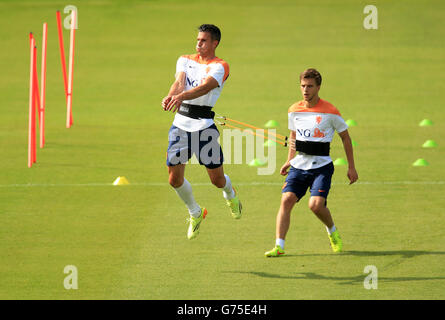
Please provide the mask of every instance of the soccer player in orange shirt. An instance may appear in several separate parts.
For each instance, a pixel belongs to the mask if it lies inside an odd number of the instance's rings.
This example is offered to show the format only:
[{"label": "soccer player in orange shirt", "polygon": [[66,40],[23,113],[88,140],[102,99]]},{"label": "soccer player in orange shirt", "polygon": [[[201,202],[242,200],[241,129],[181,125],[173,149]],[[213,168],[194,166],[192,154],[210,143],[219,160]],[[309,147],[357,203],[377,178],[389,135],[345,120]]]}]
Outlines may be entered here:
[{"label": "soccer player in orange shirt", "polygon": [[352,144],[347,125],[336,108],[331,104],[318,96],[322,80],[320,73],[314,69],[306,69],[300,76],[300,86],[303,100],[293,104],[289,109],[288,116],[291,142],[287,160],[280,170],[281,175],[288,176],[282,189],[282,198],[276,221],[276,243],[273,249],[265,253],[265,257],[276,257],[284,255],[285,238],[290,225],[290,213],[294,206],[305,194],[310,187],[309,208],[323,223],[326,227],[333,252],[340,252],[342,248],[342,241],[326,202],[331,185],[331,180],[334,170],[332,160],[329,155],[330,144],[336,130],[342,141],[348,162],[348,170],[347,175],[351,184],[358,180],[358,175],[355,168]]},{"label": "soccer player in orange shirt", "polygon": [[190,215],[187,235],[188,239],[193,239],[198,235],[202,220],[206,217],[207,211],[204,207],[199,206],[194,197],[191,185],[184,176],[186,162],[195,154],[200,164],[205,166],[212,184],[221,189],[232,216],[236,219],[241,218],[242,205],[233,187],[230,179],[223,169],[223,153],[218,142],[219,132],[213,120],[215,113],[211,110],[215,104],[229,75],[229,68],[228,63],[214,55],[221,38],[221,32],[217,26],[209,24],[203,24],[198,29],[196,49],[197,54],[183,55],[177,60],[176,69],[176,79],[171,86],[168,95],[161,101],[164,111],[176,112],[174,120],[169,132],[169,140],[166,163],[168,167],[169,182],[188,209]]}]

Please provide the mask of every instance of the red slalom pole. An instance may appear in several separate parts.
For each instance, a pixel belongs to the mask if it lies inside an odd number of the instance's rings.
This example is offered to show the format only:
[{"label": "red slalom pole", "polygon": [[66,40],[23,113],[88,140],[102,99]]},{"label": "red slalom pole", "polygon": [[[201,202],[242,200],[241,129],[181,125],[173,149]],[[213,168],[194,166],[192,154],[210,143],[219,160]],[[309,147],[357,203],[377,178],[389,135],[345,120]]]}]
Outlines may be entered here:
[{"label": "red slalom pole", "polygon": [[40,117],[39,116],[40,121],[39,125],[40,131],[40,148],[43,148],[45,143],[45,105],[46,78],[46,61],[47,39],[47,23],[44,23],[43,26],[42,52],[41,73],[41,82],[40,103],[40,107],[39,111]]},{"label": "red slalom pole", "polygon": [[57,11],[56,14],[58,31],[59,43],[61,57],[62,69],[63,78],[64,82],[64,86],[66,98],[67,98],[67,91],[68,93],[67,84],[67,79],[66,64],[64,47],[63,38],[62,28],[60,11]]},{"label": "red slalom pole", "polygon": [[34,46],[34,75],[33,73],[34,81],[34,91],[35,101],[37,109],[36,109],[39,113],[38,112],[39,120],[39,125],[40,123],[40,109],[41,107],[40,102],[40,98],[38,81],[37,70],[37,48],[38,47]]},{"label": "red slalom pole", "polygon": [[35,117],[33,118],[34,99],[35,98],[34,93],[34,53],[35,41],[31,32],[30,34],[30,78],[29,101],[29,111],[28,134],[28,167],[31,168],[34,161],[33,160],[33,137],[32,130],[35,125],[33,122],[35,123]]},{"label": "red slalom pole", "polygon": [[[34,58],[33,56],[34,60],[33,64],[34,66],[33,74],[34,72],[33,78],[34,76],[34,89],[33,87],[34,92],[33,95],[34,95],[32,112],[33,114],[32,116],[33,120],[32,125],[33,123],[32,132],[33,136],[32,140],[33,150],[33,163],[37,162],[36,161],[36,111],[40,109],[40,102],[38,85],[37,68],[37,48],[34,44]],[[34,42],[35,44],[35,40],[33,37]]]},{"label": "red slalom pole", "polygon": [[72,112],[72,101],[73,79],[74,57],[75,30],[76,24],[76,19],[77,19],[75,9],[71,13],[71,26],[70,41],[69,64],[68,84],[67,99],[67,111],[66,128],[70,128],[73,123]]}]

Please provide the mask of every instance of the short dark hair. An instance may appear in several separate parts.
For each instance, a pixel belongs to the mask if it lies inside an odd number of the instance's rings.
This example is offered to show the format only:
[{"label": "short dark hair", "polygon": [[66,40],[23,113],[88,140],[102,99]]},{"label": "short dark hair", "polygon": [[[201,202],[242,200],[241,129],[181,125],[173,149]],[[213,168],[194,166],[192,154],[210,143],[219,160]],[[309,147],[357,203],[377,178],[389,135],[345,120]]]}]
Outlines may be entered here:
[{"label": "short dark hair", "polygon": [[219,43],[221,38],[221,33],[219,28],[216,26],[212,24],[202,24],[198,29],[199,32],[206,32],[210,33],[212,40],[217,40]]},{"label": "short dark hair", "polygon": [[305,70],[300,74],[300,83],[302,79],[315,79],[317,86],[320,86],[322,82],[322,77],[320,73],[315,69],[314,68],[310,68]]}]

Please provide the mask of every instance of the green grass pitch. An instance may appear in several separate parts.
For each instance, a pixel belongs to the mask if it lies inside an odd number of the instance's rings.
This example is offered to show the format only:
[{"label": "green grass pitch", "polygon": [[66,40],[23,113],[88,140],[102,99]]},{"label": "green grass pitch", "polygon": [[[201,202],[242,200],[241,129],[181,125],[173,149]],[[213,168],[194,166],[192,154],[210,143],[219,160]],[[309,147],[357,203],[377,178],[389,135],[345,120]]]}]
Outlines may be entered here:
[{"label": "green grass pitch", "polygon": [[[442,22],[445,11],[444,1],[320,0],[317,4],[305,1],[113,1],[72,1],[78,10],[79,23],[76,38],[72,128],[65,129],[66,111],[56,27],[56,10],[63,10],[67,1],[0,1],[1,120],[0,139],[0,299],[445,299],[445,199],[444,138],[445,27]],[[277,132],[287,134],[287,108],[300,98],[297,76],[304,68],[315,67],[324,75],[320,96],[337,106],[345,119],[354,119],[359,124],[349,130],[356,143],[355,154],[359,183],[348,186],[345,166],[337,166],[328,203],[344,242],[344,253],[332,254],[324,227],[307,208],[307,195],[294,209],[286,244],[286,257],[268,260],[262,255],[274,245],[276,217],[284,179],[278,172],[288,153],[284,147],[277,148],[277,169],[273,175],[257,175],[257,169],[240,163],[224,166],[239,193],[245,212],[240,221],[232,220],[219,190],[212,186],[202,166],[188,165],[185,176],[193,185],[196,200],[210,211],[196,240],[187,241],[187,210],[168,183],[165,157],[167,134],[173,115],[162,111],[160,104],[174,78],[176,58],[183,54],[194,53],[196,27],[203,23],[214,23],[222,29],[222,40],[216,54],[230,63],[231,74],[215,107],[216,112],[259,126],[274,118],[280,125]],[[37,164],[27,169],[27,136],[29,68],[29,31],[33,31],[37,40],[39,71],[42,22],[48,22],[46,148],[37,150]],[[374,4],[378,10],[378,30],[368,30],[363,27],[365,5]],[[78,290],[64,288],[64,267],[72,264],[78,269]],[[378,267],[378,289],[364,289],[365,269],[369,264]],[[345,156],[339,138],[333,138],[332,158]],[[117,176],[126,176],[131,185],[119,187],[110,185]],[[412,167],[412,163],[419,158],[427,159],[429,167]],[[427,139],[434,139],[438,146],[429,150],[421,147]],[[418,123],[425,118],[432,119],[434,126],[419,128]],[[69,32],[63,31],[67,54]]]}]

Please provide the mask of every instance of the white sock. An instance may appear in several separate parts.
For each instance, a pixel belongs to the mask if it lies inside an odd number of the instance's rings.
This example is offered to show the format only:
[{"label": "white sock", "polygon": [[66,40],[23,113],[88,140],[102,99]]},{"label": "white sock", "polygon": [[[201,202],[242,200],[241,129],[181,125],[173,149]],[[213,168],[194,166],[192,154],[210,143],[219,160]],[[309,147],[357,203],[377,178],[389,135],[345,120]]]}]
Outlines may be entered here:
[{"label": "white sock", "polygon": [[335,225],[334,224],[331,228],[326,227],[326,229],[329,235],[330,235],[337,230],[336,229]]},{"label": "white sock", "polygon": [[235,197],[235,193],[232,186],[231,181],[228,175],[224,174],[226,181],[226,183],[224,187],[223,188],[223,195],[226,200],[229,200],[234,198]]},{"label": "white sock", "polygon": [[199,217],[201,213],[201,209],[200,207],[196,202],[193,195],[192,188],[189,182],[184,178],[184,182],[183,185],[177,188],[174,188],[176,192],[183,202],[184,202],[188,209],[191,216],[195,217]]},{"label": "white sock", "polygon": [[277,238],[276,241],[276,245],[279,245],[284,251],[285,240],[283,239]]}]

